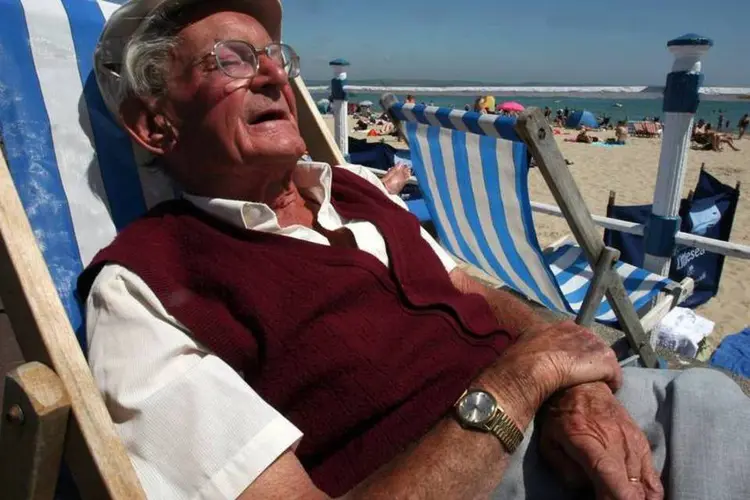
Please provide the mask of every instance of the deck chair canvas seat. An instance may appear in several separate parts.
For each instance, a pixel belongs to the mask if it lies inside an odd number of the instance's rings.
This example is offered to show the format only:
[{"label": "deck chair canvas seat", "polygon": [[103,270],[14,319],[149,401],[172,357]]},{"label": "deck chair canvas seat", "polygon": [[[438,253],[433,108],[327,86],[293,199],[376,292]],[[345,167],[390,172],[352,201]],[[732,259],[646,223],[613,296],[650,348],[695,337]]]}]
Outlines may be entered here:
[{"label": "deck chair canvas seat", "polygon": [[[441,242],[453,254],[484,271],[528,298],[550,309],[580,316],[590,287],[596,282],[596,259],[593,264],[580,244],[566,243],[545,254],[540,247],[536,237],[527,185],[528,165],[527,147],[516,132],[516,122],[513,118],[401,103],[392,96],[384,96],[382,103],[400,127],[411,149],[413,169]],[[662,291],[679,289],[679,285],[666,278],[617,261],[614,266],[627,292],[629,307],[634,311],[647,307]],[[599,321],[611,324],[621,322],[610,299],[599,296],[593,315]],[[585,205],[576,189],[583,210]],[[572,187],[572,176],[566,171]],[[586,209],[591,227],[593,223]]]}]

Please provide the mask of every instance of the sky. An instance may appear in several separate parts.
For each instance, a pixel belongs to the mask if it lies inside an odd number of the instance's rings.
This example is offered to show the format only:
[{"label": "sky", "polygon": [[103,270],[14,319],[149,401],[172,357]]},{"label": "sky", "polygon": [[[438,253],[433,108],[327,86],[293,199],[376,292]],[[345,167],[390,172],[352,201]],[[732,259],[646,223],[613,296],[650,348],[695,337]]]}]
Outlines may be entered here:
[{"label": "sky", "polygon": [[609,84],[616,85],[663,85],[674,59],[665,46],[667,41],[686,33],[696,33],[714,39],[714,46],[702,60],[706,86],[750,86],[750,0],[531,0],[285,0],[284,5],[284,39],[301,54],[303,76],[308,80],[330,79],[332,72],[327,63],[341,56],[350,62],[349,79],[461,80],[500,84],[529,83]]}]

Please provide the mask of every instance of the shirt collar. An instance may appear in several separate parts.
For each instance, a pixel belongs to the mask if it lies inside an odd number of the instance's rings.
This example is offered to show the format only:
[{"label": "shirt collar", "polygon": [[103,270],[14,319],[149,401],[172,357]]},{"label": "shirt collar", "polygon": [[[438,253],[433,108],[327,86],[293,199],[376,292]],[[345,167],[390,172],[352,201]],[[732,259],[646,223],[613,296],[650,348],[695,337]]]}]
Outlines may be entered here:
[{"label": "shirt collar", "polygon": [[[182,197],[198,208],[223,221],[237,227],[265,232],[280,232],[282,229],[274,212],[267,204],[254,202],[197,196],[185,193]],[[293,174],[293,179],[298,189],[309,196],[320,204],[319,216],[330,213],[333,209],[330,202],[331,196],[332,168],[327,164],[319,162],[299,162]]]}]

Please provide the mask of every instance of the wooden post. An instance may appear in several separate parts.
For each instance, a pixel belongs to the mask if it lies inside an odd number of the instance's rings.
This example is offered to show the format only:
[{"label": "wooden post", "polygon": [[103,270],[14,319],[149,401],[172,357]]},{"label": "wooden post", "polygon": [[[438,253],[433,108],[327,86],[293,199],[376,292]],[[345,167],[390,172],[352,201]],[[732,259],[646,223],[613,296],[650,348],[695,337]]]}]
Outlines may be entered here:
[{"label": "wooden post", "polygon": [[664,94],[663,109],[665,116],[661,152],[651,215],[647,225],[645,245],[644,268],[666,277],[669,272],[671,256],[675,246],[675,236],[680,226],[679,210],[682,188],[685,174],[694,114],[699,104],[699,89],[702,83],[701,58],[713,44],[712,40],[693,34],[688,34],[668,42],[667,46],[675,57],[672,71],[668,76]]},{"label": "wooden post", "polygon": [[334,117],[334,138],[342,154],[346,157],[348,156],[348,109],[347,94],[345,88],[347,81],[347,77],[346,68],[351,64],[343,59],[335,59],[329,63],[334,72],[334,77],[331,82],[332,105]]},{"label": "wooden post", "polygon": [[577,324],[588,327],[592,324],[595,318],[597,310],[606,291],[611,285],[613,280],[619,278],[614,268],[614,266],[619,258],[620,252],[617,250],[606,246],[602,251],[598,260],[595,266],[593,266],[594,276],[589,286],[579,313],[576,319]]},{"label": "wooden post", "polygon": [[6,374],[3,407],[3,420],[0,424],[0,482],[3,498],[23,500],[53,499],[59,473],[70,407],[70,401],[61,381],[51,369],[38,362],[29,362]]},{"label": "wooden post", "polygon": [[609,195],[608,202],[608,206],[611,207],[615,205],[616,201],[616,191],[610,190]]},{"label": "wooden post", "polygon": [[608,201],[605,213],[606,217],[610,217],[611,215],[612,210],[614,207],[616,203],[616,192],[610,189]]}]

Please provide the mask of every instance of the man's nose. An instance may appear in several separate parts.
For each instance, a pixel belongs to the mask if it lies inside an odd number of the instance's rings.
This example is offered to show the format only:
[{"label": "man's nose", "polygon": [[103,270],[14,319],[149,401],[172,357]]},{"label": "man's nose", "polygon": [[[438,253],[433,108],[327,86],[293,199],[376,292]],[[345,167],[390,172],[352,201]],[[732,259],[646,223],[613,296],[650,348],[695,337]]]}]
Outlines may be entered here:
[{"label": "man's nose", "polygon": [[267,56],[266,54],[261,54],[259,58],[258,72],[252,80],[251,85],[253,89],[261,89],[268,86],[280,87],[288,83],[288,76],[285,70],[280,63]]}]

